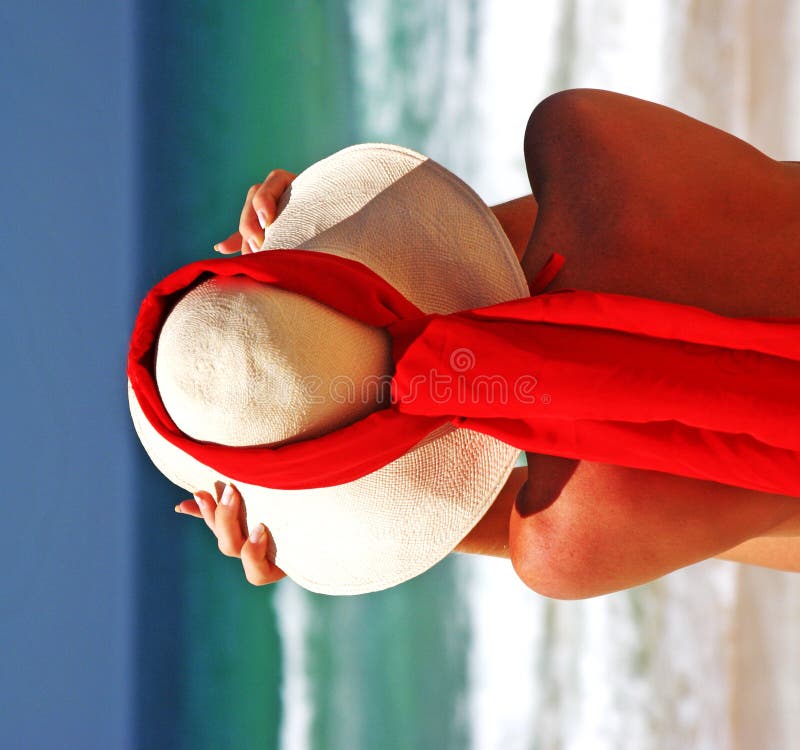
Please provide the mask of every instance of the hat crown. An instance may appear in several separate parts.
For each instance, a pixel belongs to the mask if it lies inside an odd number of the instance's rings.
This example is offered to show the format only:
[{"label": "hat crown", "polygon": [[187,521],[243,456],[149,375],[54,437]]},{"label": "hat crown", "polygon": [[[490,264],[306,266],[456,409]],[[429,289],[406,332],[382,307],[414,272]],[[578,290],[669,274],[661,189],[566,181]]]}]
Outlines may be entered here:
[{"label": "hat crown", "polygon": [[159,336],[155,360],[156,382],[165,408],[179,429],[193,439],[233,446],[267,445],[315,437],[360,419],[379,406],[387,396],[391,367],[391,344],[387,331],[360,323],[313,299],[244,277],[215,277],[196,286],[181,298],[167,316]]}]

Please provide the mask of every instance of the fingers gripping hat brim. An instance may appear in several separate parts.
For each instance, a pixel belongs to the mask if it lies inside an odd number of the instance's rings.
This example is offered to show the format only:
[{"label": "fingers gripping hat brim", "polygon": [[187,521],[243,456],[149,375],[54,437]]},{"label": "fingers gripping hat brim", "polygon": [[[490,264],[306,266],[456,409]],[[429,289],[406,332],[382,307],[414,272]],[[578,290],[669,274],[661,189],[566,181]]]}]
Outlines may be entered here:
[{"label": "fingers gripping hat brim", "polygon": [[[383,277],[425,312],[446,313],[528,296],[523,272],[505,235],[490,210],[468,186],[438,164],[413,151],[389,145],[369,144],[347,148],[317,163],[298,176],[280,202],[278,216],[267,232],[263,249],[294,248],[327,252],[361,261]],[[358,594],[384,589],[419,575],[451,552],[485,514],[508,478],[520,451],[480,432],[446,426],[432,434],[408,453],[374,473],[347,484],[318,489],[282,491],[236,482],[245,503],[249,528],[263,522],[274,536],[274,562],[302,587],[324,594]],[[129,384],[129,402],[137,435],[156,466],[172,481],[191,492],[231,480],[172,446],[147,423]]]}]

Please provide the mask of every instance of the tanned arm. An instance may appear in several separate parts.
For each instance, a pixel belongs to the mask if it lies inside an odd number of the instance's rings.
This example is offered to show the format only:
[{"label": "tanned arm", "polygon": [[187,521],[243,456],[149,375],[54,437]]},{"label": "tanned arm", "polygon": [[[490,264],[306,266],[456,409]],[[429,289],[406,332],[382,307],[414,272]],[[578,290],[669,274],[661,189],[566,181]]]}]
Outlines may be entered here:
[{"label": "tanned arm", "polygon": [[527,195],[495,206],[491,208],[514,248],[517,258],[521,260],[524,254],[535,223],[538,207],[533,195]]},{"label": "tanned arm", "polygon": [[[634,470],[619,468],[615,487],[600,487],[597,494],[583,500],[571,493],[535,508],[521,508],[517,498],[527,476],[527,468],[514,468],[508,481],[485,516],[454,551],[510,558],[509,521],[519,524],[524,516],[527,533],[524,542],[536,560],[535,580],[525,580],[531,588],[554,598],[586,598],[637,585],[711,556],[736,562],[800,573],[800,499],[758,493],[711,483],[697,483],[695,496],[687,496],[683,478],[662,474],[660,483],[648,482],[648,494],[626,492],[637,489]],[[709,513],[715,514],[720,524],[708,524],[700,518]],[[675,502],[675,483],[680,485],[682,501]],[[579,485],[597,479],[588,475],[578,478]],[[619,520],[627,516],[636,521],[634,527]],[[741,542],[725,550],[725,539]],[[580,470],[584,473],[595,465],[587,464]],[[606,493],[614,488],[614,498]],[[608,486],[608,472],[603,479]]]},{"label": "tanned arm", "polygon": [[717,556],[720,559],[774,569],[787,572],[800,572],[800,536],[770,536],[754,538]]}]

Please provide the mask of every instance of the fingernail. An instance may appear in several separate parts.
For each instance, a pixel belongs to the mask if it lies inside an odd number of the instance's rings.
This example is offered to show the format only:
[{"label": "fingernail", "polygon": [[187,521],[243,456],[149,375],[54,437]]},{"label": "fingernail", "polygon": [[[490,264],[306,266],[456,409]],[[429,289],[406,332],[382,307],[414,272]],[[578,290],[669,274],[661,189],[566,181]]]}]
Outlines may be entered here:
[{"label": "fingernail", "polygon": [[206,500],[197,494],[193,494],[194,499],[198,506],[201,510],[205,508],[206,506]]},{"label": "fingernail", "polygon": [[180,505],[176,505],[174,509],[176,513],[180,513],[182,512],[181,507]]},{"label": "fingernail", "polygon": [[260,248],[260,246],[256,241],[254,238],[249,238],[248,243],[253,253],[259,252]]},{"label": "fingernail", "polygon": [[267,222],[268,218],[266,213],[263,209],[258,211],[257,210],[257,215],[259,223],[262,229],[266,230],[267,226]]},{"label": "fingernail", "polygon": [[228,506],[232,505],[233,501],[233,490],[232,485],[228,484],[225,488],[222,495],[221,500],[221,504]]},{"label": "fingernail", "polygon": [[259,523],[251,532],[249,537],[250,543],[256,544],[262,541],[265,535],[265,528],[263,524]]},{"label": "fingernail", "polygon": [[220,247],[220,243],[218,243],[213,246],[214,251],[219,252],[221,252]]}]

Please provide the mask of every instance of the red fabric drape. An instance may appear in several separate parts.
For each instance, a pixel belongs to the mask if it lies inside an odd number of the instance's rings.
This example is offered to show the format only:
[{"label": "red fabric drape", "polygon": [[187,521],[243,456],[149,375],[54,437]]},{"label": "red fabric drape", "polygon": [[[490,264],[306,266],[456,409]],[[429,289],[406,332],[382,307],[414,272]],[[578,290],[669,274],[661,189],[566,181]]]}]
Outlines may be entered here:
[{"label": "red fabric drape", "polygon": [[[233,479],[269,487],[295,489],[349,482],[394,460],[437,427],[447,422],[494,436],[523,450],[656,470],[770,492],[800,495],[800,319],[727,318],[698,308],[621,295],[574,290],[538,294],[564,261],[555,253],[531,286],[535,296],[448,315],[424,314],[385,281],[360,263],[323,253],[298,250],[273,251],[197,262],[176,271],[154,288],[142,304],[131,341],[127,371],[146,418],[164,438]],[[276,447],[234,448],[195,441],[179,432],[161,403],[152,373],[152,356],[159,329],[176,298],[210,274],[241,274],[309,296],[367,324],[386,327],[392,337],[395,368],[392,405],[325,436]]]}]

